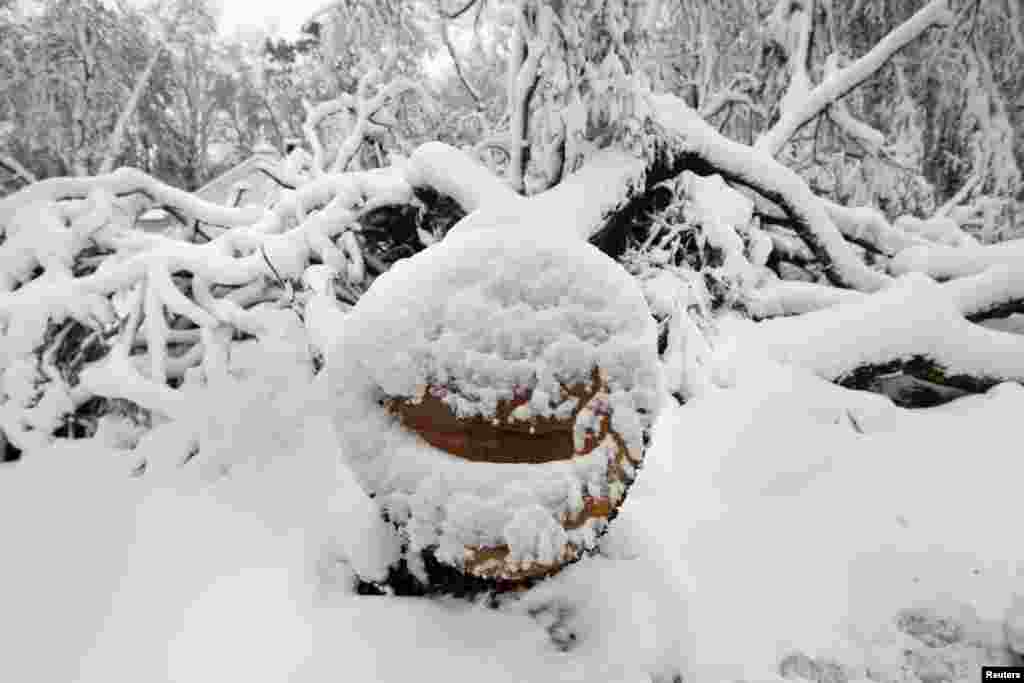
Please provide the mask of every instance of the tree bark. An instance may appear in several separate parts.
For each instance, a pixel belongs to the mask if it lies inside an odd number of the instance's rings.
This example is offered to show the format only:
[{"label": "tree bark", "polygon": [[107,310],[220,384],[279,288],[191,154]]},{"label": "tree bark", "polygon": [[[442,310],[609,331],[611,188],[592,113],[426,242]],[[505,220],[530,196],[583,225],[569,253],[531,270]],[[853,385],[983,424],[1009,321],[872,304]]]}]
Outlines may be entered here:
[{"label": "tree bark", "polygon": [[103,174],[111,172],[122,147],[124,135],[129,121],[137,108],[142,95],[146,88],[158,61],[164,49],[162,42],[154,51],[147,62],[121,112],[109,139],[106,154],[99,168],[99,173]]}]

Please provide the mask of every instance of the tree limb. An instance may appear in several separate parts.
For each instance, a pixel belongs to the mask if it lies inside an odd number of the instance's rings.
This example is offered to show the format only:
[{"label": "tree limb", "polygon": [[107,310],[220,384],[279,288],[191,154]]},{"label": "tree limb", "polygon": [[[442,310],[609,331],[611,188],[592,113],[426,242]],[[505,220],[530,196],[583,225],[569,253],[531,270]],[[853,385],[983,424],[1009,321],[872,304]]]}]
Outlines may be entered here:
[{"label": "tree limb", "polygon": [[831,280],[839,285],[867,291],[874,291],[885,286],[890,280],[886,275],[870,269],[854,255],[831,219],[823,204],[798,175],[769,156],[743,144],[725,138],[676,97],[669,95],[653,95],[649,97],[654,121],[665,130],[666,143],[662,152],[661,166],[648,178],[648,182],[657,182],[689,168],[701,174],[721,173],[726,179],[749,187],[782,207],[793,222],[793,227],[815,254]]},{"label": "tree limb", "polygon": [[439,11],[443,17],[449,20],[457,19],[479,2],[481,0],[467,0],[462,7],[452,12],[449,12],[444,9],[439,0]]},{"label": "tree limb", "polygon": [[441,7],[441,0],[438,0],[438,9],[441,16],[441,33],[442,41],[452,61],[456,74],[464,88],[474,101],[478,107],[481,103],[481,98],[474,87],[469,82],[463,70],[462,65],[457,55],[449,33],[448,21],[460,15],[471,7],[478,0],[471,0],[458,12],[453,16],[447,15]]},{"label": "tree limb", "polygon": [[117,157],[123,144],[124,135],[128,122],[135,111],[159,59],[164,49],[162,41],[151,55],[124,105],[109,139],[106,152],[99,169],[99,173],[104,174],[112,171]]},{"label": "tree limb", "polygon": [[14,158],[8,155],[0,153],[0,165],[6,168],[16,176],[22,178],[29,184],[37,182],[36,176],[26,169]]},{"label": "tree limb", "polygon": [[792,100],[784,110],[778,122],[758,139],[754,146],[758,151],[775,156],[799,128],[824,111],[828,105],[844,96],[874,74],[896,53],[918,38],[924,31],[933,26],[941,26],[950,23],[954,18],[948,7],[947,0],[931,0],[928,4],[901,25],[892,31],[865,55],[828,77],[798,100]]},{"label": "tree limb", "polygon": [[146,195],[158,204],[169,206],[192,219],[214,224],[228,226],[249,225],[260,220],[264,211],[259,208],[231,208],[205,201],[185,191],[169,186],[134,168],[123,167],[109,174],[89,177],[61,177],[45,179],[24,188],[0,201],[0,234],[4,230],[14,211],[24,205],[36,202],[59,201],[70,199],[84,199],[96,188],[105,189],[115,196],[123,196],[139,193]]}]

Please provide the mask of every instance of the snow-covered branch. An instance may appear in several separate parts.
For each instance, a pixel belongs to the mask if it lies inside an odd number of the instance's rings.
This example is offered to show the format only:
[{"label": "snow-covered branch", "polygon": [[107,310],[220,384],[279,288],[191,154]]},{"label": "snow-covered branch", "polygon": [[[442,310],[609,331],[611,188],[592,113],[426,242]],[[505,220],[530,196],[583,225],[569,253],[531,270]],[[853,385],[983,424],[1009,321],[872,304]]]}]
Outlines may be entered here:
[{"label": "snow-covered branch", "polygon": [[[940,285],[941,292],[950,299],[954,308],[964,317],[973,321],[1002,317],[1024,311],[1024,273],[1013,264],[997,264],[975,274],[951,280]],[[869,295],[851,290],[845,290],[814,283],[800,282],[775,282],[748,293],[745,303],[747,310],[756,318],[799,315],[851,303],[864,302]]]},{"label": "snow-covered branch", "polygon": [[756,319],[799,315],[832,307],[844,303],[863,301],[864,294],[853,290],[843,289],[812,283],[796,281],[780,281],[755,290],[749,294],[745,302],[747,311]]},{"label": "snow-covered branch", "polygon": [[743,105],[758,113],[763,113],[762,108],[755,104],[751,97],[746,93],[733,90],[729,90],[717,94],[700,107],[701,116],[707,120],[715,116],[727,107],[731,105]]},{"label": "snow-covered branch", "polygon": [[943,280],[962,277],[979,273],[992,266],[999,265],[1011,266],[1020,264],[1024,258],[1024,240],[1012,240],[991,245],[968,247],[956,247],[945,244],[931,244],[912,247],[902,252],[895,257],[890,265],[891,272],[897,275],[912,272],[924,273],[936,279]]},{"label": "snow-covered branch", "polygon": [[948,25],[955,17],[949,9],[947,0],[932,0],[909,19],[891,32],[867,53],[844,68],[829,75],[819,84],[800,96],[786,96],[783,101],[782,112],[778,121],[755,142],[756,150],[775,156],[796,132],[801,127],[820,114],[832,103],[838,100],[876,73],[891,57],[916,39],[930,27]]},{"label": "snow-covered branch", "polygon": [[879,211],[870,207],[845,207],[822,197],[821,202],[838,229],[848,239],[862,245],[867,245],[883,255],[892,256],[914,245],[922,244],[924,240],[909,234],[891,225]]},{"label": "snow-covered branch", "polygon": [[[307,102],[303,102],[306,109],[306,118],[303,124],[303,131],[312,151],[313,159],[312,168],[315,178],[325,173],[326,166],[325,151],[317,129],[320,124],[329,117],[343,112],[347,114],[355,111],[355,104],[351,95],[345,93],[334,99],[324,102],[314,106]],[[352,125],[350,120],[347,125]]]},{"label": "snow-covered branch", "polygon": [[521,193],[525,190],[525,175],[529,160],[529,127],[530,103],[540,78],[541,61],[552,39],[555,18],[553,9],[546,4],[540,6],[535,27],[531,27],[527,17],[525,0],[518,0],[516,7],[516,26],[508,61],[509,145],[510,155],[508,181],[515,191]]},{"label": "snow-covered branch", "polygon": [[854,255],[833,222],[820,199],[814,194],[797,174],[756,149],[730,140],[722,136],[681,100],[671,95],[652,95],[649,99],[654,121],[664,128],[667,137],[661,174],[671,177],[691,166],[703,173],[720,173],[729,180],[751,188],[782,207],[792,220],[794,228],[816,255],[832,280],[841,285],[867,291],[874,291],[884,286],[890,280],[887,276],[869,268]]},{"label": "snow-covered branch", "polygon": [[[869,154],[878,154],[885,142],[885,134],[853,116],[842,99],[837,99],[828,106],[828,117],[851,139],[855,141]],[[833,53],[826,59],[825,68],[825,76],[826,80],[839,72],[839,54]]]},{"label": "snow-covered branch", "polygon": [[87,177],[62,177],[46,179],[28,186],[0,201],[0,234],[4,231],[14,211],[30,203],[62,201],[72,199],[83,199],[96,190],[102,190],[119,197],[138,193],[147,197],[156,204],[171,208],[193,220],[230,227],[252,224],[262,218],[264,210],[257,208],[231,208],[205,201],[192,194],[165,184],[135,168],[123,167],[109,174]]},{"label": "snow-covered branch", "polygon": [[452,197],[466,212],[473,212],[483,208],[497,208],[520,198],[509,186],[468,154],[441,142],[429,142],[417,148],[408,160],[404,173],[405,178],[412,187],[429,187],[441,194]]},{"label": "snow-covered branch", "polygon": [[[234,330],[259,337],[276,334],[251,308],[277,296],[287,306],[306,304],[306,296],[296,303],[293,289],[315,255],[330,272],[357,283],[365,277],[365,262],[351,230],[361,216],[383,205],[413,201],[412,189],[397,169],[324,176],[282,193],[274,209],[250,213],[251,224],[236,226],[203,245],[135,230],[131,224],[112,223],[113,191],[141,191],[183,206],[195,197],[160,185],[143,174],[120,172],[93,179],[65,179],[33,186],[35,193],[25,193],[4,205],[10,212],[8,239],[0,247],[5,292],[0,292],[0,319],[6,357],[29,365],[40,344],[52,349],[61,342],[49,340],[50,329],[70,318],[104,336],[123,322],[110,353],[82,368],[74,395],[126,399],[148,412],[177,420],[190,415],[184,393],[171,385],[199,363],[208,377],[223,370],[229,333]],[[75,277],[71,271],[86,237],[92,235],[107,253],[92,273]],[[328,294],[316,292],[319,321],[322,326]],[[51,418],[41,414],[33,423],[49,435]],[[55,201],[90,191],[86,201]],[[68,414],[74,407],[46,408],[55,415]],[[52,403],[66,394],[46,389]],[[277,294],[268,295],[268,283],[277,283]],[[121,295],[128,293],[127,313]]]},{"label": "snow-covered branch", "polygon": [[[894,363],[912,364],[918,358],[920,366],[934,375],[931,379],[950,386],[991,384],[1007,380],[1024,381],[1024,341],[1020,336],[990,330],[970,322],[963,317],[960,307],[966,305],[967,295],[954,298],[953,292],[921,275],[911,275],[901,279],[885,290],[871,295],[843,294],[841,304],[793,317],[753,324],[741,333],[741,348],[751,353],[762,354],[807,368],[830,380],[843,380],[866,368],[882,368]],[[788,305],[795,307],[799,300],[793,295]],[[789,287],[793,290],[811,291],[809,287]]]},{"label": "snow-covered branch", "polygon": [[362,77],[357,88],[356,101],[356,118],[346,137],[341,143],[331,167],[331,173],[343,173],[347,168],[368,134],[382,125],[373,118],[384,108],[391,104],[404,93],[414,92],[420,95],[424,101],[430,101],[429,96],[419,83],[406,78],[398,78],[381,87],[379,91],[371,97],[368,92],[381,74],[375,68]]}]

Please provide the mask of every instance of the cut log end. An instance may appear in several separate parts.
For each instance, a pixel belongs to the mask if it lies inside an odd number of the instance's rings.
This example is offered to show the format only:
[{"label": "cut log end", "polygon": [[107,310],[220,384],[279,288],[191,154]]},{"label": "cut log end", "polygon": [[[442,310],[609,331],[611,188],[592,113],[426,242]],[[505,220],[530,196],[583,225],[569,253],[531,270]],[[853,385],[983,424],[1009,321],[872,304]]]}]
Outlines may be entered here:
[{"label": "cut log end", "polygon": [[[557,520],[568,531],[580,529],[589,523],[596,524],[598,532],[602,532],[623,502],[635,471],[624,440],[610,428],[610,414],[600,414],[597,431],[586,431],[580,440],[575,433],[577,418],[582,411],[607,396],[608,388],[595,368],[588,384],[581,383],[562,387],[558,405],[574,398],[575,406],[570,416],[560,418],[539,416],[516,420],[515,411],[529,403],[529,394],[499,402],[494,417],[458,417],[441,397],[453,389],[429,385],[421,398],[389,397],[384,402],[385,409],[432,447],[466,460],[497,465],[519,464],[540,465],[586,456],[610,438],[615,447],[607,469],[608,496],[584,496],[582,508]],[[508,545],[482,546],[467,546],[459,569],[469,576],[501,582],[503,589],[515,588],[525,582],[553,575],[566,564],[579,559],[584,553],[584,548],[568,542],[562,549],[560,558],[555,563],[519,562],[512,559],[512,552]]]}]

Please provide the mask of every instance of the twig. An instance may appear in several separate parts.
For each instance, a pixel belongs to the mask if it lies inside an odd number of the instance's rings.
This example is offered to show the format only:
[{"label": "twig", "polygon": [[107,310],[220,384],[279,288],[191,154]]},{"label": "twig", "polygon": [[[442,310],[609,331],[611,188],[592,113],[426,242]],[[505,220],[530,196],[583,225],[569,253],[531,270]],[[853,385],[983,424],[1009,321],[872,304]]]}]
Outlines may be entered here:
[{"label": "twig", "polygon": [[[441,0],[438,0],[438,10],[442,13],[441,26],[441,34],[442,40],[453,63],[456,74],[465,89],[470,95],[478,108],[482,106],[481,97],[468,81],[450,38],[447,21],[440,7]],[[471,0],[469,4],[462,11],[469,8],[475,0]]]},{"label": "twig", "polygon": [[284,280],[269,259],[266,253],[264,246],[260,244],[260,252],[264,261],[275,277],[279,285],[285,288],[285,282]]},{"label": "twig", "polygon": [[453,12],[448,12],[443,9],[441,0],[439,0],[438,7],[440,14],[446,19],[453,20],[458,18],[479,2],[479,0],[469,0],[459,9]]}]

